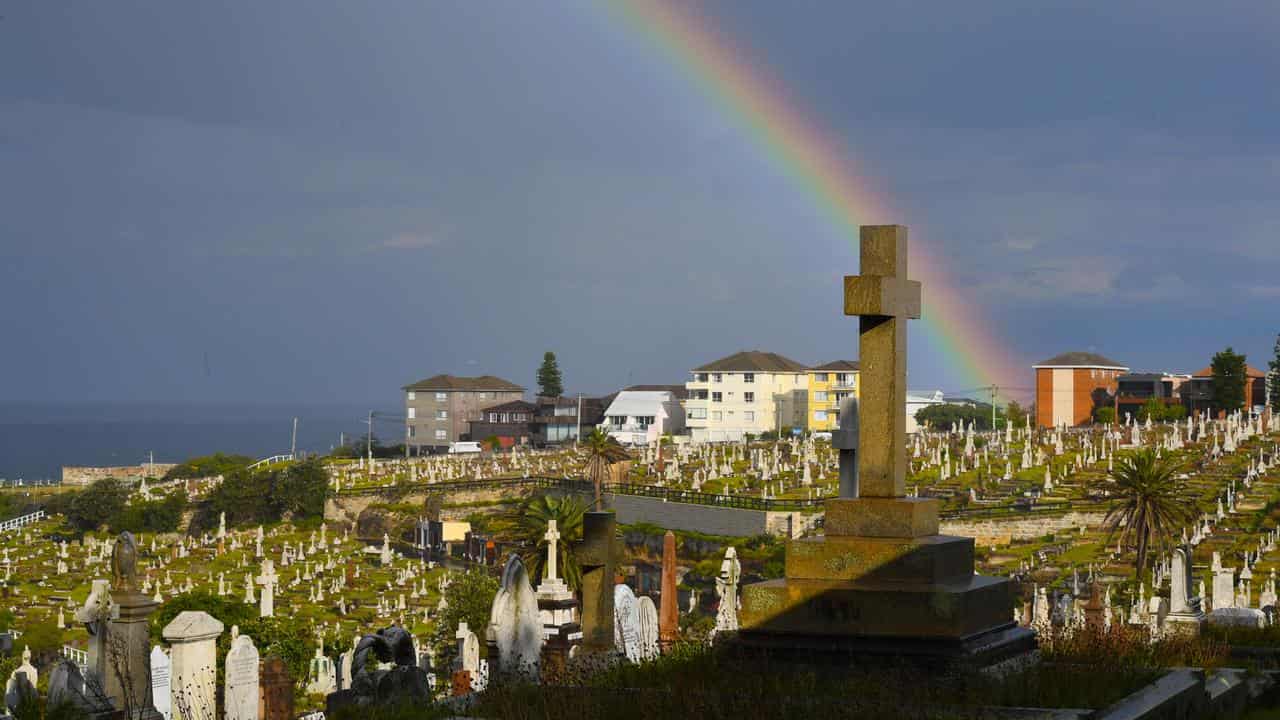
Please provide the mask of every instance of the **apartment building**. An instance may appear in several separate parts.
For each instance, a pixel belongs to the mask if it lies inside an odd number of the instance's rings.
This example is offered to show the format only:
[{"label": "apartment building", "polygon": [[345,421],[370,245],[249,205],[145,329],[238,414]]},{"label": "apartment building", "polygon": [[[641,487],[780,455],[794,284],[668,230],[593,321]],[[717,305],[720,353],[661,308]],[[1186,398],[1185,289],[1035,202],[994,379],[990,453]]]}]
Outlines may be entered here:
[{"label": "apartment building", "polygon": [[470,422],[483,420],[483,409],[504,403],[523,399],[525,388],[495,376],[463,377],[443,374],[431,377],[403,387],[405,394],[406,422],[406,442],[412,453],[421,454],[444,451],[452,441],[483,438],[470,438]]},{"label": "apartment building", "polygon": [[808,369],[807,377],[808,405],[806,416],[806,428],[813,432],[827,432],[838,428],[839,410],[841,402],[847,397],[859,397],[859,388],[860,366],[858,362],[847,360],[838,360]]},{"label": "apartment building", "polygon": [[743,351],[694,368],[686,385],[687,397],[684,402],[687,427],[694,442],[740,441],[746,434],[757,435],[782,428],[805,427],[809,395],[807,367],[785,356],[761,351]]},{"label": "apartment building", "polygon": [[1036,384],[1036,422],[1040,427],[1075,426],[1090,422],[1095,408],[1103,405],[1112,406],[1119,387],[1118,379],[1130,371],[1128,367],[1098,354],[1089,352],[1067,352],[1034,365]]}]

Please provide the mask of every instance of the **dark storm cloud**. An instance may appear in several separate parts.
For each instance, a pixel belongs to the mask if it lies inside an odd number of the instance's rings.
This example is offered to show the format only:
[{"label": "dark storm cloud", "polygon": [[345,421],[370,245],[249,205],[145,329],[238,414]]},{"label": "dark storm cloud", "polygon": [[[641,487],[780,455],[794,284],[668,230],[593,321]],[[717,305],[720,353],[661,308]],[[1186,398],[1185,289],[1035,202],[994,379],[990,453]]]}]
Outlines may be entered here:
[{"label": "dark storm cloud", "polygon": [[[629,382],[680,382],[692,365],[744,348],[761,347],[815,362],[853,355],[852,321],[839,315],[839,276],[857,270],[854,248],[725,115],[709,104],[668,59],[591,3],[45,3],[6,5],[0,25],[0,291],[12,347],[0,357],[2,399],[393,401],[399,384],[437,372],[493,372],[528,385],[543,350],[559,352],[570,390],[608,391]],[[862,174],[889,197],[1015,352],[1030,359],[1090,346],[1137,366],[1192,370],[1229,342],[1259,364],[1274,332],[1280,273],[1280,155],[1275,37],[1280,14],[1264,4],[1105,3],[732,3],[708,5],[707,12],[840,138]],[[913,333],[912,386],[957,389],[956,369]]]}]

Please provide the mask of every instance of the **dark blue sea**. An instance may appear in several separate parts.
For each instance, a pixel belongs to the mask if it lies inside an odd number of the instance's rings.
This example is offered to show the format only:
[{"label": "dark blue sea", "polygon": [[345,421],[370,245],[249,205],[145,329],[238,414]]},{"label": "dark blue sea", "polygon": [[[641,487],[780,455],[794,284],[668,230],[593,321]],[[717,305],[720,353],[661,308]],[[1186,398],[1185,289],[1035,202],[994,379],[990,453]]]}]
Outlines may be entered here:
[{"label": "dark blue sea", "polygon": [[[31,481],[60,478],[62,465],[132,465],[146,462],[153,451],[155,462],[180,462],[190,457],[218,452],[242,454],[260,458],[290,451],[293,417],[298,417],[297,451],[326,452],[339,443],[341,435],[365,437],[369,407],[330,405],[150,405],[117,404],[49,405],[0,403],[0,479]],[[375,419],[374,434],[391,445],[403,441],[403,421],[395,419],[403,411],[396,408],[372,408],[385,416]]]}]

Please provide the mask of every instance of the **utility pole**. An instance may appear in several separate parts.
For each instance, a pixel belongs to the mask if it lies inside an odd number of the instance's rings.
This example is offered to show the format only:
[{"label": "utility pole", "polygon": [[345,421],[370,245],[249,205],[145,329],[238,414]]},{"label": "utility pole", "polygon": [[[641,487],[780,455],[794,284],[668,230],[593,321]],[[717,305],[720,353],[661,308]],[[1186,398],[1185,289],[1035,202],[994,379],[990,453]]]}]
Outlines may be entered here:
[{"label": "utility pole", "polygon": [[293,419],[290,459],[296,459],[296,439],[298,419],[295,415]]},{"label": "utility pole", "polygon": [[368,461],[372,466],[372,447],[371,443],[372,439],[372,424],[373,412],[371,409],[368,414],[367,424],[368,428],[367,435],[367,449]]},{"label": "utility pole", "polygon": [[575,446],[579,445],[581,440],[582,421],[581,417],[582,413],[582,394],[578,392],[577,403],[577,414],[576,418],[577,426]]},{"label": "utility pole", "polygon": [[996,431],[996,399],[998,387],[993,384],[990,387],[992,414],[992,431]]}]

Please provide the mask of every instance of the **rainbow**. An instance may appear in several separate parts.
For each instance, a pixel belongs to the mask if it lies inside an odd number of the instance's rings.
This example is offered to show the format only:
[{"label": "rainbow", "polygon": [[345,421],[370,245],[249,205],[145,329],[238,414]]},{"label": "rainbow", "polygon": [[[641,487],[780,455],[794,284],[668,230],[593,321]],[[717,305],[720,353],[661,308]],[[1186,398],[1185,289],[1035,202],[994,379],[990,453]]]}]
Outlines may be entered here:
[{"label": "rainbow", "polygon": [[[761,69],[751,64],[745,54],[705,19],[673,0],[609,0],[609,7],[627,25],[643,35],[724,114],[758,145],[770,164],[811,197],[839,233],[850,240],[855,258],[860,224],[904,223],[888,202],[856,174],[841,143],[803,113]],[[940,262],[928,252],[928,244],[913,235],[910,258],[910,274],[924,285],[923,327],[930,350],[943,354],[966,390],[996,385],[1008,388],[1025,383],[1031,369],[1014,356],[976,311],[976,305],[949,282]],[[1000,392],[1003,397],[1020,396],[1024,393]]]}]

